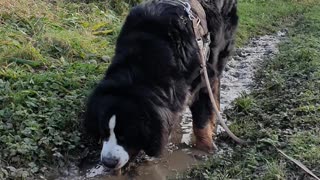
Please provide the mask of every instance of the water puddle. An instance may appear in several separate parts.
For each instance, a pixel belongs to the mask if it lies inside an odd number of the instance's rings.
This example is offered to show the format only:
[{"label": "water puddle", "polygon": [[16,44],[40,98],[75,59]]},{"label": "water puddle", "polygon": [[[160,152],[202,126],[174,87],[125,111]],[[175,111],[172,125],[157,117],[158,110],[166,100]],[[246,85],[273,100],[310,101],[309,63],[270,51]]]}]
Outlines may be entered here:
[{"label": "water puddle", "polygon": [[[98,157],[95,164],[88,164],[79,169],[75,168],[73,173],[68,173],[68,176],[56,178],[54,179],[61,180],[66,179],[71,180],[94,179],[103,179],[120,180],[124,179],[155,180],[162,180],[168,177],[174,178],[177,173],[183,172],[189,168],[198,165],[207,161],[210,155],[204,153],[193,148],[192,145],[192,118],[189,109],[187,109],[182,118],[180,126],[172,137],[171,143],[168,146],[167,151],[160,159],[151,159],[142,155],[135,161],[128,172],[121,176],[110,176],[110,173],[102,166],[98,164]],[[243,92],[249,92],[252,82],[255,70],[264,59],[273,57],[278,51],[277,46],[281,40],[285,37],[287,31],[281,31],[274,35],[268,35],[252,39],[245,47],[237,49],[235,54],[228,64],[223,75],[221,86],[221,109],[223,110],[229,107],[231,102]],[[218,133],[223,131],[223,129],[218,127]],[[226,145],[221,144],[217,144],[218,148]],[[216,153],[223,153],[221,150]]]}]

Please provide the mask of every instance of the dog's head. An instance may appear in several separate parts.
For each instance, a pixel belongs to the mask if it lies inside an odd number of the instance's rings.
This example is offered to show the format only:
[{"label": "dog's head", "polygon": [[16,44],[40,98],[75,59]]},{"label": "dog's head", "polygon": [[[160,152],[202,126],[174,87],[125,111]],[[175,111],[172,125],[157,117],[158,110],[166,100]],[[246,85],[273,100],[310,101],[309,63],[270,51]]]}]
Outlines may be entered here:
[{"label": "dog's head", "polygon": [[123,167],[129,160],[129,159],[135,157],[142,149],[148,156],[158,156],[162,151],[164,136],[163,138],[164,128],[161,119],[150,106],[146,108],[146,105],[138,104],[139,101],[133,99],[129,99],[127,96],[111,95],[104,90],[104,88],[98,87],[93,93],[88,102],[86,116],[84,122],[84,127],[88,133],[102,140],[103,143],[101,151],[101,162],[107,167],[113,169],[118,169]]}]

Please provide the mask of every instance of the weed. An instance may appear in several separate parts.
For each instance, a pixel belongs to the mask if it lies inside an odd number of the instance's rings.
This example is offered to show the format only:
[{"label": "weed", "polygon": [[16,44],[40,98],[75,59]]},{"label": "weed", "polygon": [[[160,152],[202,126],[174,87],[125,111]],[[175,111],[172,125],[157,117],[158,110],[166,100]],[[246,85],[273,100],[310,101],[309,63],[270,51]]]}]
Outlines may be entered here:
[{"label": "weed", "polygon": [[252,97],[248,96],[247,96],[244,94],[239,97],[237,98],[236,99],[234,103],[235,109],[236,109],[240,112],[247,112],[245,113],[249,112],[249,111],[254,105],[254,99]]},{"label": "weed", "polygon": [[283,162],[281,162],[279,163],[274,161],[272,162],[267,161],[266,170],[266,174],[263,175],[262,179],[269,180],[283,180],[287,179],[285,175],[284,168],[285,168]]}]

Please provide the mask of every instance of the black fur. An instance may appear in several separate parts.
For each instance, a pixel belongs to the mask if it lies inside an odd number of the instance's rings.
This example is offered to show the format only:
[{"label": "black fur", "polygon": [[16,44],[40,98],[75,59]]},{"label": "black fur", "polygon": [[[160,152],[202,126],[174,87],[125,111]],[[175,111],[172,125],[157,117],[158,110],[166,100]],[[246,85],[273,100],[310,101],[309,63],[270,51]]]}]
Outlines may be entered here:
[{"label": "black fur", "polygon": [[[182,6],[175,6],[164,3],[159,0],[153,0],[132,9],[125,22],[117,41],[115,55],[112,62],[103,79],[94,90],[88,102],[86,116],[84,123],[86,130],[91,134],[97,137],[108,138],[108,121],[112,115],[116,114],[116,123],[115,132],[119,144],[124,146],[128,150],[138,151],[143,150],[150,156],[160,155],[162,149],[167,142],[171,127],[175,124],[190,100],[190,93],[200,82],[200,77],[190,83],[191,74],[199,68],[199,62],[197,54],[198,49],[193,31],[192,24]],[[234,44],[234,35],[238,21],[235,0],[224,0],[223,6],[219,7],[220,0],[200,0],[205,9],[212,42],[209,63],[213,69],[210,73],[210,78],[220,78],[220,77]],[[196,95],[196,99],[190,104],[195,125],[201,128],[207,123],[208,117],[212,115],[211,107],[206,89],[201,89]]]}]

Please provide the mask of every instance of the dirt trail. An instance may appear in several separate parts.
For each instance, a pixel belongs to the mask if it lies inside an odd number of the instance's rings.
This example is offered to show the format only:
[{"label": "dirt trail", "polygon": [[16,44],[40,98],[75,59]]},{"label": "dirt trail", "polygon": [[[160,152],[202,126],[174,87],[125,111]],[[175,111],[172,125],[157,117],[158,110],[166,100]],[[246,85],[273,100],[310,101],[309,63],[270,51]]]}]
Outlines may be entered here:
[{"label": "dirt trail", "polygon": [[[168,176],[174,177],[178,172],[182,172],[195,165],[205,162],[210,156],[192,148],[192,118],[189,109],[187,109],[183,116],[180,126],[181,128],[173,136],[175,140],[168,145],[168,150],[162,158],[152,160],[144,156],[142,156],[133,163],[133,170],[129,171],[128,175],[117,177],[112,177],[108,176],[109,172],[101,165],[89,165],[82,169],[74,167],[68,171],[64,171],[65,176],[63,177],[55,178],[60,180],[65,179],[79,180],[86,179],[112,179],[119,180],[123,179],[156,180],[160,180],[164,179]],[[245,47],[237,49],[235,54],[231,60],[229,61],[222,78],[221,87],[221,109],[224,110],[229,107],[231,102],[240,95],[241,92],[249,92],[252,83],[255,70],[264,59],[273,57],[278,51],[277,46],[281,40],[285,37],[287,31],[281,31],[274,35],[269,35],[251,39],[249,43]],[[224,130],[220,126],[218,129],[218,133]]]}]

